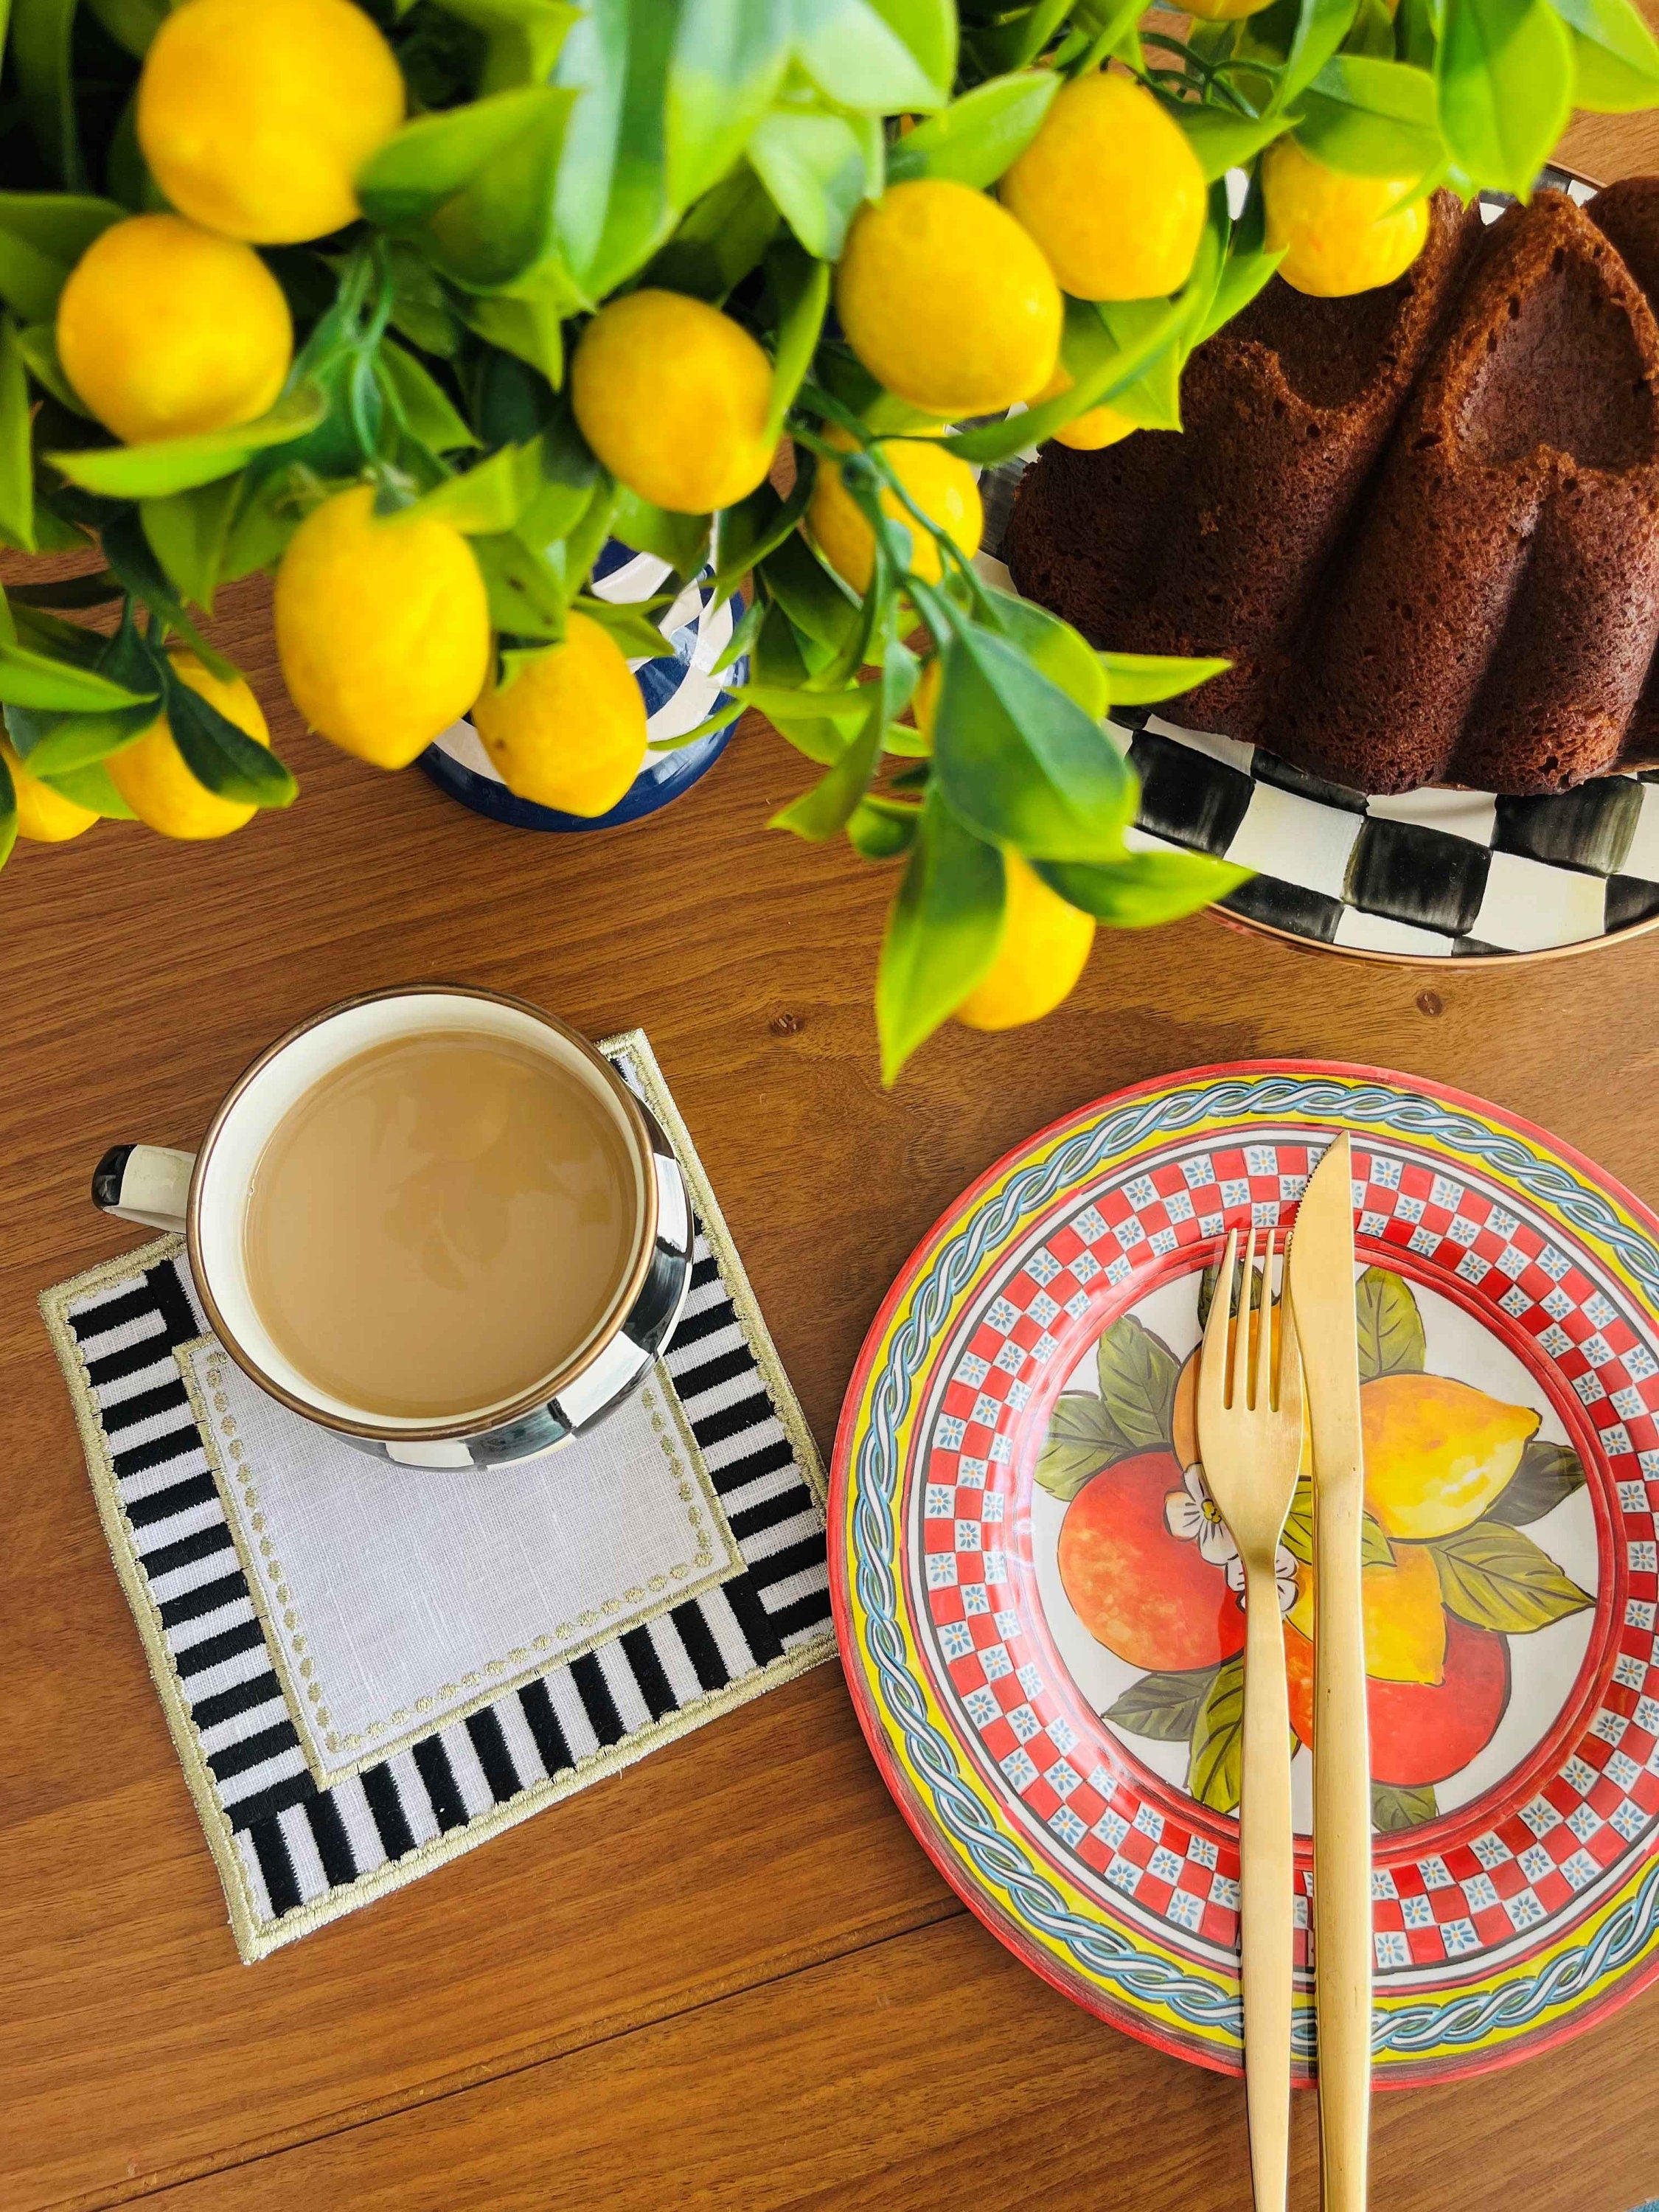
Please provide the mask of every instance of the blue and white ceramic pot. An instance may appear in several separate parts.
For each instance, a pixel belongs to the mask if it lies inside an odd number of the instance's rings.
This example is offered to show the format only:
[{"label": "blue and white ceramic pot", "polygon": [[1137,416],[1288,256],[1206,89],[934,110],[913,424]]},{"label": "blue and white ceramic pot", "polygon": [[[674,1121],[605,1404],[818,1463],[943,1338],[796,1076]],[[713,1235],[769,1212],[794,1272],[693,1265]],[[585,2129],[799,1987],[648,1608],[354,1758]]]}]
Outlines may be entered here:
[{"label": "blue and white ceramic pot", "polygon": [[[463,719],[445,732],[420,757],[420,764],[440,787],[472,810],[512,826],[544,831],[575,832],[608,829],[653,814],[699,781],[723,751],[735,726],[733,722],[691,744],[652,753],[618,805],[598,817],[580,817],[519,799],[503,783],[471,721]],[[659,658],[630,662],[646,702],[652,744],[682,736],[715,714],[747,676],[746,655],[717,678],[712,672],[727,646],[745,605],[740,593],[715,608],[712,570],[705,569],[679,594],[659,621],[669,649]],[[594,595],[615,603],[638,603],[659,591],[671,573],[668,564],[652,554],[635,553],[615,539],[608,541],[593,568]]]}]

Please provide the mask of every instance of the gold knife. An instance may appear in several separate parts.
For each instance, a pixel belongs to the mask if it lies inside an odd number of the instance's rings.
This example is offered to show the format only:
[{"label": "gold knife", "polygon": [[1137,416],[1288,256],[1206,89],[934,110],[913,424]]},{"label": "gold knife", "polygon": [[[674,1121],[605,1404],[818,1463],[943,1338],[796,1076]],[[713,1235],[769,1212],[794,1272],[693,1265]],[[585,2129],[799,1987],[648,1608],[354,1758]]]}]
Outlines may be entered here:
[{"label": "gold knife", "polygon": [[1316,1569],[1314,1718],[1315,1984],[1322,2196],[1325,2212],[1364,2212],[1367,2198],[1372,1953],[1370,1768],[1361,1576],[1364,1470],[1357,1349],[1350,1141],[1345,1131],[1326,1150],[1301,1200],[1289,1246],[1288,1273],[1293,1316],[1301,1346],[1312,1443]]}]

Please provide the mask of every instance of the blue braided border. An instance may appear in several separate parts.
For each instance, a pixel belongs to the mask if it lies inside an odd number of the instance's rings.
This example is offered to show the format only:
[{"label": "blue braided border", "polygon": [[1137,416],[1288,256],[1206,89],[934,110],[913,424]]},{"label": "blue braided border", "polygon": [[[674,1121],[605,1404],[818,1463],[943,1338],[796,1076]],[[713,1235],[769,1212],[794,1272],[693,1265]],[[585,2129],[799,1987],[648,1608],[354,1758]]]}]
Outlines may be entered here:
[{"label": "blue braided border", "polygon": [[[1086,1124],[1046,1158],[1022,1170],[940,1244],[913,1288],[910,1316],[894,1334],[886,1361],[869,1388],[853,1459],[849,1546],[873,1683],[889,1732],[901,1737],[911,1767],[925,1784],[934,1824],[990,1893],[1005,1893],[1016,1916],[1060,1948],[1083,1976],[1133,2003],[1162,2006],[1194,2030],[1243,2042],[1240,1997],[1148,1952],[1116,1928],[1073,1912],[1021,1843],[1003,1834],[961,1777],[954,1744],[929,1721],[923,1689],[907,1668],[898,1616],[896,1498],[902,1468],[896,1439],[930,1348],[955,1299],[974,1278],[986,1254],[1067,1188],[1154,1134],[1175,1135],[1214,1118],[1333,1120],[1345,1125],[1431,1138],[1477,1160],[1616,1252],[1653,1307],[1659,1308],[1659,1247],[1622,1219],[1606,1197],[1512,1133],[1498,1131],[1443,1102],[1364,1080],[1273,1073],[1231,1078],[1128,1103]],[[1659,1943],[1659,1863],[1636,1892],[1604,1923],[1591,1942],[1480,1993],[1383,2008],[1373,2014],[1373,2057],[1402,2061],[1451,2046],[1465,2050],[1522,2027],[1638,1963]],[[1313,2011],[1302,2006],[1294,2016],[1293,2048],[1305,2060],[1314,2056]]]}]

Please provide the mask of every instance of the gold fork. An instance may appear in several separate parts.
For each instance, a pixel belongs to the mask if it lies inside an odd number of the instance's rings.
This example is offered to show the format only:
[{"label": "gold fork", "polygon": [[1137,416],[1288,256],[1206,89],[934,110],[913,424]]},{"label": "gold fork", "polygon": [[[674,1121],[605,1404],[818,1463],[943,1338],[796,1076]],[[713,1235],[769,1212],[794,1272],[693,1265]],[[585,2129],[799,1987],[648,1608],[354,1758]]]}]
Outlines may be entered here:
[{"label": "gold fork", "polygon": [[[1297,1480],[1304,1432],[1303,1376],[1290,1303],[1280,1302],[1280,1355],[1274,1375],[1271,1291],[1275,1237],[1268,1230],[1253,1395],[1249,1340],[1257,1232],[1251,1227],[1246,1251],[1242,1300],[1233,1312],[1238,1234],[1231,1233],[1206,1328],[1196,1395],[1200,1456],[1210,1494],[1232,1538],[1243,1568],[1246,1621],[1240,1824],[1242,1976],[1249,2136],[1255,2212],[1282,2212],[1286,2200],[1292,2003],[1293,1852],[1291,1798],[1291,1731],[1275,1556]],[[1228,1389],[1228,1338],[1236,1320],[1230,1396]]]}]

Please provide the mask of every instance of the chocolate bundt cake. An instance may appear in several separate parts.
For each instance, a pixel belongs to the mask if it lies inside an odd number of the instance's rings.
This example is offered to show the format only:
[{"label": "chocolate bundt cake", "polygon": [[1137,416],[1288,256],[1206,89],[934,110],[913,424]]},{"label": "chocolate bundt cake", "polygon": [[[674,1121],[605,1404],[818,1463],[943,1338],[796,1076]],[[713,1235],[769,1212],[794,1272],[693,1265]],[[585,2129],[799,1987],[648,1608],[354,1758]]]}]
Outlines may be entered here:
[{"label": "chocolate bundt cake", "polygon": [[1235,666],[1178,705],[1182,720],[1267,747],[1323,777],[1379,793],[1449,781],[1510,793],[1547,793],[1659,754],[1659,677],[1650,678],[1659,633],[1659,333],[1644,287],[1659,283],[1659,180],[1643,180],[1578,206],[1549,191],[1489,228],[1440,194],[1423,255],[1395,286],[1342,301],[1307,299],[1278,281],[1193,358],[1182,378],[1183,433],[1142,433],[1097,453],[1050,446],[1022,482],[1004,551],[1020,591],[1061,612],[1096,643],[1123,650],[1228,655]]}]

